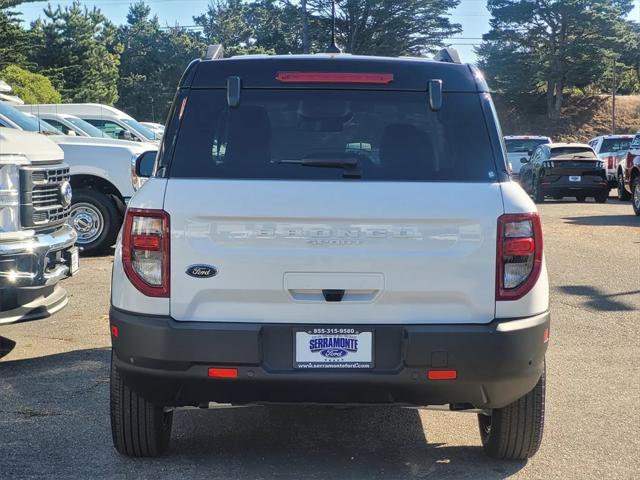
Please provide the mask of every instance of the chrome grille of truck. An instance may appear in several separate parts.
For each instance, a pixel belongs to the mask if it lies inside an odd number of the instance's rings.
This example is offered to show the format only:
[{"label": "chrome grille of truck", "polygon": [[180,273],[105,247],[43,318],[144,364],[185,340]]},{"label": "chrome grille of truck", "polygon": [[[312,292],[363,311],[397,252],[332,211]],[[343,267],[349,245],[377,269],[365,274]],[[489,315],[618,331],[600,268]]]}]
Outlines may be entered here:
[{"label": "chrome grille of truck", "polygon": [[66,181],[70,180],[69,168],[65,165],[41,167],[28,167],[22,170],[21,187],[21,223],[24,228],[46,229],[64,223],[68,218],[70,211],[70,205],[64,205],[61,192],[61,185]]}]

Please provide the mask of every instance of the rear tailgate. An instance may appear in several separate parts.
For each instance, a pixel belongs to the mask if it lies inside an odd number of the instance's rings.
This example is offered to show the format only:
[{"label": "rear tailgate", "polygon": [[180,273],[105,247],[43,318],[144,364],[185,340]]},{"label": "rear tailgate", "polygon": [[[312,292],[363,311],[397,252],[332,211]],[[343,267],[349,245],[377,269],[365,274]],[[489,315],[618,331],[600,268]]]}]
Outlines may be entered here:
[{"label": "rear tailgate", "polygon": [[[180,321],[332,324],[485,323],[494,319],[497,218],[504,212],[496,162],[482,107],[484,97],[475,92],[444,92],[441,110],[431,111],[426,91],[302,88],[242,88],[240,106],[230,107],[225,90],[198,88],[189,92],[170,169],[164,207],[171,217],[171,316]],[[191,266],[212,265],[217,275],[194,278],[186,273]]]},{"label": "rear tailgate", "polygon": [[[171,179],[168,183],[165,205],[171,217],[171,316],[177,320],[206,321],[363,324],[374,323],[483,323],[494,319],[495,301],[496,219],[503,211],[499,184],[471,184],[270,182],[182,180]],[[218,275],[208,278],[192,278],[184,272],[193,264],[209,264],[216,267]],[[345,290],[340,303],[327,302],[322,290]]]}]

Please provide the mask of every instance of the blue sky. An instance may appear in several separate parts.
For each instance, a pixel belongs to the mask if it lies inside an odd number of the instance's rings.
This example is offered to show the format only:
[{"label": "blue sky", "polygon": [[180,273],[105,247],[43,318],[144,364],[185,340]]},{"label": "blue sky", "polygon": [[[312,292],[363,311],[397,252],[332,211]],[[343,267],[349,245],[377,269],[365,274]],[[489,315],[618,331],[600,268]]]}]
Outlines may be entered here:
[{"label": "blue sky", "polygon": [[[474,62],[476,58],[471,44],[479,43],[478,38],[490,28],[488,23],[490,16],[486,8],[486,0],[462,0],[459,6],[452,14],[452,20],[463,25],[463,32],[456,36],[460,38],[450,40],[459,50],[464,61]],[[205,11],[210,0],[147,0],[147,2],[163,24],[193,25],[192,17]],[[92,0],[81,3],[91,6],[96,5],[116,24],[124,23],[131,0]],[[73,0],[55,0],[48,2],[44,1],[21,5],[17,8],[23,12],[23,17],[25,21],[29,22],[41,16],[43,8],[49,3],[53,5],[60,4],[66,5],[71,4]],[[640,0],[635,0],[636,7],[630,18],[640,22]]]}]

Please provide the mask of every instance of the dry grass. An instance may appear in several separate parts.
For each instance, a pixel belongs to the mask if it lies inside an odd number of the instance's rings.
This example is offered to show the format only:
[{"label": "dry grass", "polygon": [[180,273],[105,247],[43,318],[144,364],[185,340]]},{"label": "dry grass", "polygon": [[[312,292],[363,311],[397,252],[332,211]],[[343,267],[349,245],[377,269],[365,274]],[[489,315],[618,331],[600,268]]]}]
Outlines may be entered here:
[{"label": "dry grass", "polygon": [[[600,96],[598,97],[581,97],[567,98],[561,119],[552,122],[544,113],[522,113],[517,107],[507,106],[497,97],[496,104],[505,135],[547,135],[556,141],[585,142],[596,136],[611,133],[612,111],[611,96]],[[630,133],[634,134],[640,130],[640,96],[619,96],[617,100],[617,124],[616,133]]]}]

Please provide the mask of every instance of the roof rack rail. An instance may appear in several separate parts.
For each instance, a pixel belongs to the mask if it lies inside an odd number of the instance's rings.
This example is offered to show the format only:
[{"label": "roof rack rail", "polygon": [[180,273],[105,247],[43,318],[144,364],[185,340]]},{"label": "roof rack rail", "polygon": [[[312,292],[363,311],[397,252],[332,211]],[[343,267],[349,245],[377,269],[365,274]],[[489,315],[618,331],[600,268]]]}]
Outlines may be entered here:
[{"label": "roof rack rail", "polygon": [[451,47],[447,47],[442,49],[434,55],[433,59],[436,61],[451,63],[462,64],[461,58],[457,49]]},{"label": "roof rack rail", "polygon": [[212,45],[208,45],[206,53],[204,57],[205,60],[214,60],[218,59],[223,58],[224,54],[224,47],[220,44],[216,44]]}]

